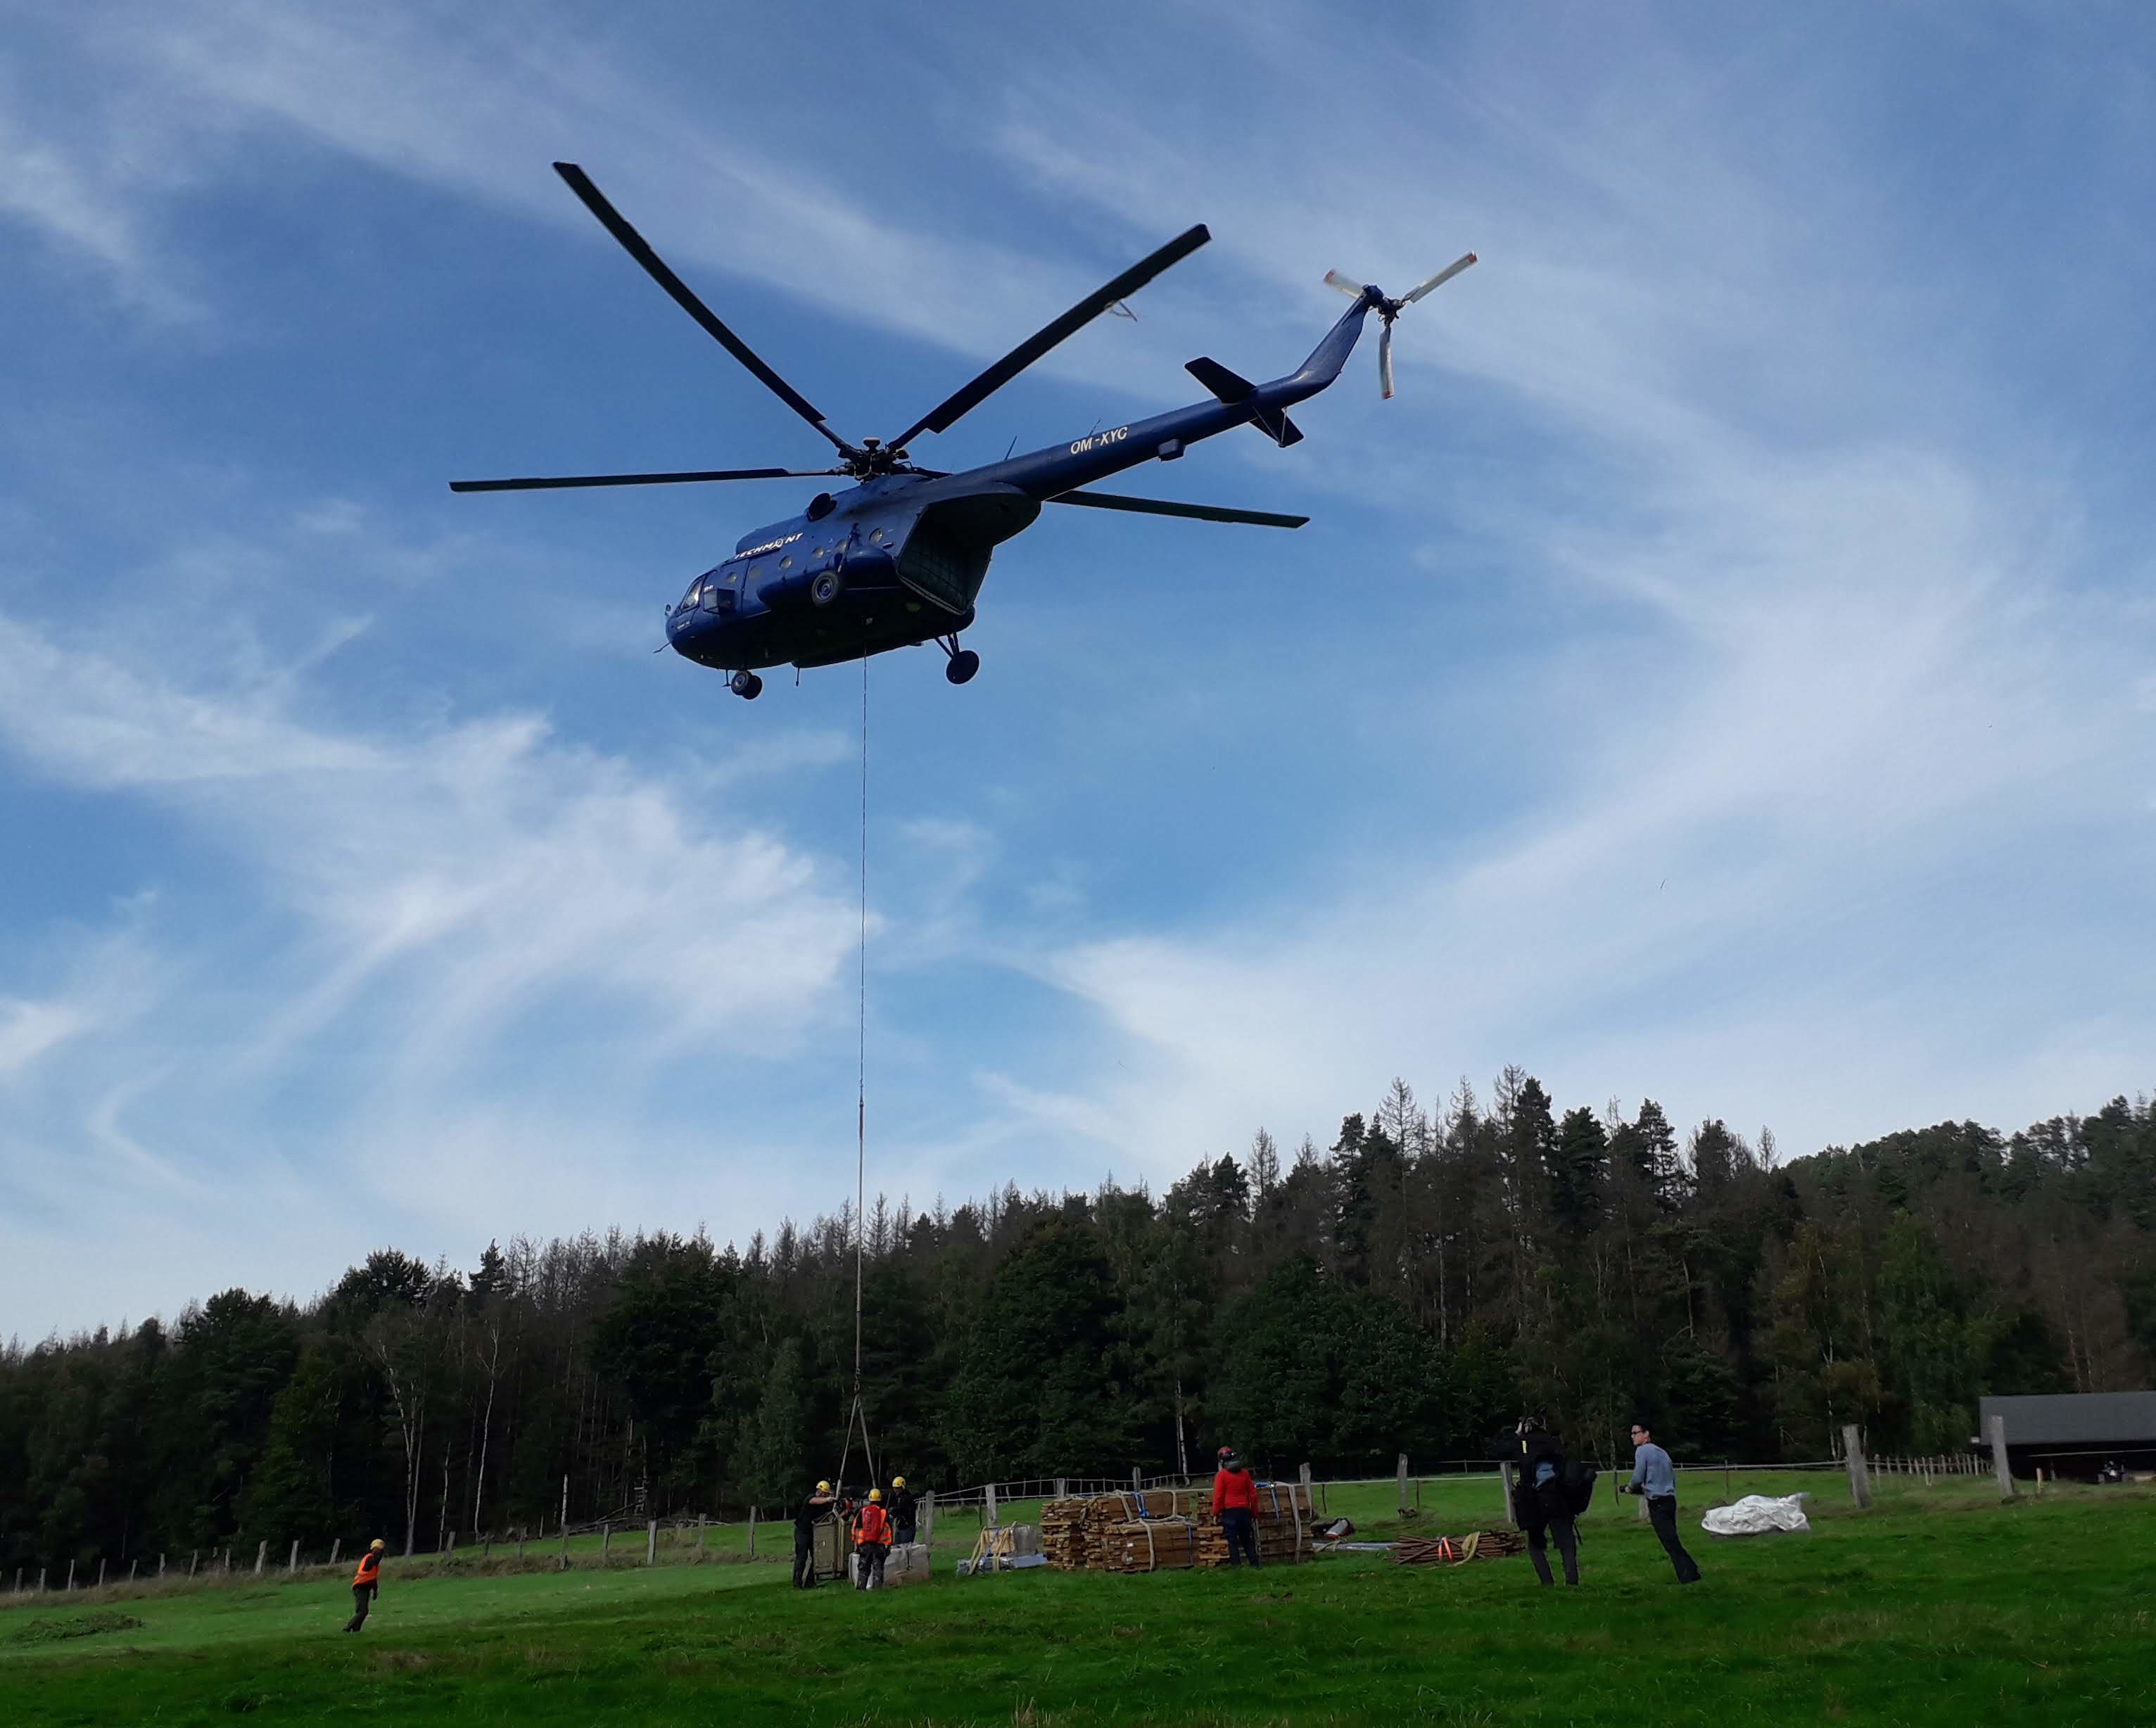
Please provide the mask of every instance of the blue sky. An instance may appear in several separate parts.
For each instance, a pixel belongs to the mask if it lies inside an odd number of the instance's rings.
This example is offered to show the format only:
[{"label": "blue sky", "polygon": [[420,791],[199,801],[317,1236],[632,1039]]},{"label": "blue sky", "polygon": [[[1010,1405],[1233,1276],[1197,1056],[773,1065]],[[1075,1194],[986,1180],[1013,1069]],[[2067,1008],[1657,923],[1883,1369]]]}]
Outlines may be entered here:
[{"label": "blue sky", "polygon": [[827,669],[745,704],[659,644],[662,605],[746,530],[798,508],[805,485],[452,498],[450,476],[819,462],[824,449],[624,259],[547,166],[577,159],[707,299],[848,434],[891,433],[1050,315],[1194,220],[1214,242],[916,454],[956,468],[1191,401],[1194,354],[1258,377],[1287,370],[1338,313],[1327,267],[1400,290],[1471,246],[1483,261],[1402,321],[1398,400],[1381,404],[1367,347],[1289,452],[1240,433],[1128,489],[1313,515],[1296,535],[1057,511],[997,556],[963,690],[921,649],[871,665],[870,1185],[914,1198],[1173,1177],[1266,1129],[1322,1144],[1399,1074],[1428,1098],[1517,1061],[1568,1105],[1657,1096],[1676,1119],[1772,1126],[1784,1156],[1951,1115],[2012,1126],[2149,1084],[2156,1043],[2156,601],[2152,602],[2156,19],[2133,5],[1690,7],[581,8],[0,3],[0,1336],[134,1318],[233,1283],[305,1295],[381,1243],[470,1264],[490,1236],[618,1223],[730,1236],[836,1208],[852,1190],[860,674]]}]

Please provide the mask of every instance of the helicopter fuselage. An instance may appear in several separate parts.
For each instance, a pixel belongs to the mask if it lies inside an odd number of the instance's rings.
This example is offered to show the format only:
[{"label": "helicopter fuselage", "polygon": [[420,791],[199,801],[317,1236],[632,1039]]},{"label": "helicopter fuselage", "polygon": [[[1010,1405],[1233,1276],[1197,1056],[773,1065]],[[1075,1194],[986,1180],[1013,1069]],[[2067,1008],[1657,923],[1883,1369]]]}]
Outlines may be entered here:
[{"label": "helicopter fuselage", "polygon": [[742,536],[732,556],[697,577],[667,617],[667,639],[679,654],[701,665],[738,672],[786,664],[814,668],[947,638],[968,627],[994,548],[1032,525],[1045,503],[1146,462],[1177,460],[1190,445],[1242,425],[1255,425],[1283,444],[1297,438],[1284,410],[1324,390],[1339,376],[1370,312],[1383,304],[1373,289],[1345,313],[1297,372],[1255,386],[1212,367],[1238,393],[1106,429],[985,466],[944,475],[909,470],[877,475],[839,492],[819,494],[803,513]]}]

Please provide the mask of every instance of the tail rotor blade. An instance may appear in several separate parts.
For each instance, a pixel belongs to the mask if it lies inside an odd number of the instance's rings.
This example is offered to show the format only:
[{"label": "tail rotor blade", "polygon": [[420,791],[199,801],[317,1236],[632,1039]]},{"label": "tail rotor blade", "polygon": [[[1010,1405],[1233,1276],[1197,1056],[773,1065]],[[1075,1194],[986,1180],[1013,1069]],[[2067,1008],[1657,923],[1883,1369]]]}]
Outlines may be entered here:
[{"label": "tail rotor blade", "polygon": [[1381,331],[1378,351],[1378,372],[1383,399],[1390,400],[1394,393],[1394,373],[1391,357],[1392,324],[1387,320]]},{"label": "tail rotor blade", "polygon": [[1402,304],[1406,305],[1416,302],[1478,261],[1476,254],[1471,251],[1403,296]]},{"label": "tail rotor blade", "polygon": [[1362,285],[1353,282],[1337,271],[1328,269],[1323,279],[1326,284],[1351,298],[1360,298],[1363,291]]}]

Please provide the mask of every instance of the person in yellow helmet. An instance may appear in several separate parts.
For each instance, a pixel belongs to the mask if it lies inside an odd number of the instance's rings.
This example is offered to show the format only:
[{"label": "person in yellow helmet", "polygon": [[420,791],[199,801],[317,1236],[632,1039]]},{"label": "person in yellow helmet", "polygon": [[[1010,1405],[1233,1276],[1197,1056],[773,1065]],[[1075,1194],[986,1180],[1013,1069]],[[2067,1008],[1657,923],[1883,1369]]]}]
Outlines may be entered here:
[{"label": "person in yellow helmet", "polygon": [[352,1582],[355,1610],[343,1631],[356,1633],[362,1630],[369,1613],[370,1599],[378,1595],[378,1578],[380,1565],[386,1546],[383,1539],[377,1538],[362,1556]]},{"label": "person in yellow helmet", "polygon": [[915,1495],[907,1486],[906,1476],[901,1474],[892,1477],[891,1492],[886,1502],[892,1522],[895,1542],[901,1545],[911,1544],[916,1540],[917,1502]]},{"label": "person in yellow helmet", "polygon": [[857,1590],[880,1589],[883,1586],[885,1561],[891,1545],[892,1530],[881,1490],[870,1490],[867,1503],[855,1513],[853,1536],[856,1560],[855,1581]]},{"label": "person in yellow helmet", "polygon": [[793,1582],[796,1589],[813,1588],[817,1582],[814,1551],[814,1526],[830,1512],[835,1504],[829,1480],[819,1480],[813,1495],[807,1498],[797,1511],[794,1520],[795,1541]]}]

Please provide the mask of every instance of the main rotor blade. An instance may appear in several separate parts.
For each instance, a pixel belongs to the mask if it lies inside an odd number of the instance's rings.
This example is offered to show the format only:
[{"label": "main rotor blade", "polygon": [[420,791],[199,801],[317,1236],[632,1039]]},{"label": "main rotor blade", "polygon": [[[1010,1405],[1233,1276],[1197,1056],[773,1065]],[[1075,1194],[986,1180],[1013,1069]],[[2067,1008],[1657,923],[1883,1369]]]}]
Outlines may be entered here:
[{"label": "main rotor blade", "polygon": [[1069,310],[983,372],[891,443],[889,448],[902,449],[921,431],[941,433],[1019,373],[1091,320],[1209,240],[1209,231],[1203,223],[1195,225]]},{"label": "main rotor blade", "polygon": [[733,470],[688,471],[603,475],[514,478],[500,479],[452,481],[449,486],[453,492],[470,493],[793,478],[820,477],[845,474],[846,469],[801,471],[768,468]]},{"label": "main rotor blade", "polygon": [[849,444],[826,425],[820,413],[757,355],[696,296],[604,197],[578,164],[558,162],[553,164],[557,172],[613,237],[685,311],[752,373],[843,453],[852,454]]},{"label": "main rotor blade", "polygon": [[1047,501],[1136,513],[1185,518],[1208,521],[1293,529],[1306,525],[1311,518],[1304,515],[1292,515],[1163,500],[1081,490],[1060,495]]},{"label": "main rotor blade", "polygon": [[1476,254],[1471,251],[1401,297],[1403,305],[1413,304],[1478,261]]}]

